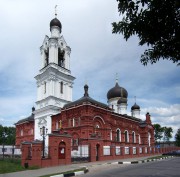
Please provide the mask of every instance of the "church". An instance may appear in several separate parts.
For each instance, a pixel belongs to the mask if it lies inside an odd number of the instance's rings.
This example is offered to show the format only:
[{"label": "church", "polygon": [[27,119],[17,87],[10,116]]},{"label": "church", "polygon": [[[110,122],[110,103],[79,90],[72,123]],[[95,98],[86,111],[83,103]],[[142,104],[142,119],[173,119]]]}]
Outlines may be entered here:
[{"label": "church", "polygon": [[41,166],[50,166],[62,164],[69,164],[74,162],[106,160],[123,158],[144,156],[149,154],[156,153],[156,149],[154,145],[154,128],[151,122],[151,118],[149,113],[146,114],[144,120],[140,120],[140,107],[135,103],[131,108],[131,115],[127,115],[127,111],[128,93],[126,89],[119,85],[118,80],[116,80],[115,84],[107,93],[107,104],[102,103],[91,98],[88,91],[91,87],[84,84],[84,93],[82,93],[82,97],[74,101],[72,99],[73,89],[73,85],[75,78],[71,73],[70,66],[70,59],[71,49],[66,42],[62,34],[62,25],[55,13],[55,18],[50,21],[50,37],[46,35],[40,48],[40,55],[41,64],[39,72],[35,77],[37,85],[37,95],[36,108],[32,107],[32,112],[29,117],[19,120],[16,124],[16,146],[22,148],[22,163],[27,162],[31,165],[35,164]]}]

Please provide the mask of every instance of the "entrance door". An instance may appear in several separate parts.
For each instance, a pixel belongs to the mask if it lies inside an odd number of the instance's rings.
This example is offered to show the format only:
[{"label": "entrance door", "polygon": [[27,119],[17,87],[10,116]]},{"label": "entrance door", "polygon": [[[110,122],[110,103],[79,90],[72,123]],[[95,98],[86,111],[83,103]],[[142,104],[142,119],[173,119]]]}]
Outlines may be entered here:
[{"label": "entrance door", "polygon": [[59,146],[59,159],[65,159],[65,143],[63,142],[64,143],[61,142]]},{"label": "entrance door", "polygon": [[96,146],[96,161],[99,161],[100,148],[100,145],[98,143]]}]

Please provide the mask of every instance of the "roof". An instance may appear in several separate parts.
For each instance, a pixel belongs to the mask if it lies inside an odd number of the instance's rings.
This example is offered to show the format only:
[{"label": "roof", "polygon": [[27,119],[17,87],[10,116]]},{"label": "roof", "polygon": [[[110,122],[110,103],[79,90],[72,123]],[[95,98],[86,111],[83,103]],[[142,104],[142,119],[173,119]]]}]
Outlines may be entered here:
[{"label": "roof", "polygon": [[21,124],[27,122],[34,122],[34,113],[33,113],[35,110],[34,106],[32,109],[32,114],[28,117],[20,120],[16,123],[14,124],[16,125]]},{"label": "roof", "polygon": [[77,100],[73,102],[67,104],[62,108],[69,108],[74,106],[81,105],[85,103],[86,104],[91,103],[93,105],[99,106],[101,107],[111,109],[108,107],[109,106],[105,104],[97,101],[90,97],[88,93],[88,85],[85,85],[84,88],[85,91],[84,96]]},{"label": "roof", "polygon": [[131,116],[130,116],[126,114],[121,114],[113,112],[112,114],[116,115],[117,116],[121,116],[123,118],[127,118],[127,119],[136,121],[140,123],[142,122],[142,120],[138,118]]},{"label": "roof", "polygon": [[34,114],[30,114],[32,115],[28,117],[20,120],[16,123],[15,124],[15,125],[20,124],[27,122],[34,122]]}]

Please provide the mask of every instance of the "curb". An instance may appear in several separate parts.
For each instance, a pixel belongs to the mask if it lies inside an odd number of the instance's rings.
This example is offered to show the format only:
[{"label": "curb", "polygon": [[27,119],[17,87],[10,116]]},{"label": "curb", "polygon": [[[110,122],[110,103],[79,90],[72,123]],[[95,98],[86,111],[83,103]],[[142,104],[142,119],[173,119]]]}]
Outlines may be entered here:
[{"label": "curb", "polygon": [[[118,162],[118,164],[132,164],[145,163],[154,161],[158,161],[169,158],[172,158],[174,156],[167,156],[169,157],[164,157],[157,159],[150,159],[138,161],[122,162]],[[112,164],[113,164],[113,163],[112,162]]]},{"label": "curb", "polygon": [[49,177],[68,177],[81,175],[87,173],[89,171],[87,167],[86,168],[86,169],[81,171],[71,172],[72,173],[63,174],[53,175]]}]

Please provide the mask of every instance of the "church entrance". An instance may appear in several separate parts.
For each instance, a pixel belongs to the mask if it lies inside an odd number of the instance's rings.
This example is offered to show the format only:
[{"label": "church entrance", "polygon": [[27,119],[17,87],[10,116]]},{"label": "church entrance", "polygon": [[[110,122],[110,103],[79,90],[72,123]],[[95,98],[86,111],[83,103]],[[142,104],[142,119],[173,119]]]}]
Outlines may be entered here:
[{"label": "church entrance", "polygon": [[100,149],[100,145],[98,143],[96,146],[96,161],[99,161]]}]

